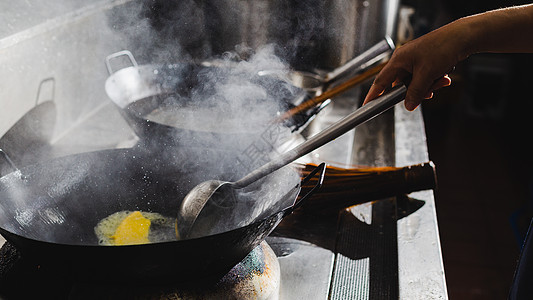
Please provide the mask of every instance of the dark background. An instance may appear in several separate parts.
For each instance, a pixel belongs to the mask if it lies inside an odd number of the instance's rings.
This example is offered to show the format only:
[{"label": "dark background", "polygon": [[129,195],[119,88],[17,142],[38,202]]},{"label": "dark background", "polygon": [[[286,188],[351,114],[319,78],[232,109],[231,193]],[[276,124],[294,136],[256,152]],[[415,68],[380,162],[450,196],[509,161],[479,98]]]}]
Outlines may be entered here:
[{"label": "dark background", "polygon": [[[456,70],[451,74],[452,86],[437,92],[433,100],[426,101],[422,106],[426,128],[430,158],[436,163],[439,186],[435,196],[447,286],[450,299],[506,299],[513,277],[523,239],[533,213],[533,146],[531,141],[533,125],[533,97],[530,86],[533,81],[533,54],[476,54],[457,65]],[[518,1],[402,1],[407,5],[414,7],[416,12],[412,19],[417,36],[460,17],[492,9],[525,3]]]}]

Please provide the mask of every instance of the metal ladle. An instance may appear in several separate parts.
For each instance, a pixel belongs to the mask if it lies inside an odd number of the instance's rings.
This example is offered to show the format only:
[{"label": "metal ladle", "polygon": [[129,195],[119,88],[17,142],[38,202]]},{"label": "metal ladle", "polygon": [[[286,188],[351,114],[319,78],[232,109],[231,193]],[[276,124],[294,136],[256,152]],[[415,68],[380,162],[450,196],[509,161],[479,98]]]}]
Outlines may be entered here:
[{"label": "metal ladle", "polygon": [[373,118],[387,110],[404,99],[406,91],[406,87],[402,85],[393,88],[383,95],[356,110],[347,116],[312,137],[298,146],[286,152],[235,182],[231,182],[216,180],[211,180],[203,182],[194,187],[184,198],[177,216],[176,225],[176,232],[179,238],[188,238],[192,236],[202,236],[205,228],[201,226],[195,226],[198,220],[204,218],[209,218],[213,211],[205,212],[206,205],[209,201],[217,203],[229,195],[233,190],[243,188],[318,148],[338,137],[355,127]]}]

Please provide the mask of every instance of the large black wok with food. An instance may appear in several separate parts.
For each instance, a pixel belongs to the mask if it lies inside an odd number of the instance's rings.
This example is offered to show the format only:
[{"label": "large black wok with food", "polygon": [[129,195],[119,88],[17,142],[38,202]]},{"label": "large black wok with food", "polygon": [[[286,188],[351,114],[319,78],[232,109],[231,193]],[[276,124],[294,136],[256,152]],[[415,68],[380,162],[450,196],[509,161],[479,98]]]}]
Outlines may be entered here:
[{"label": "large black wok with food", "polygon": [[[205,149],[175,150],[171,153],[150,153],[136,148],[108,150],[77,154],[26,167],[0,178],[0,233],[20,251],[23,257],[34,260],[41,266],[66,266],[76,279],[115,282],[186,282],[198,279],[221,276],[241,260],[271,232],[286,214],[291,212],[300,189],[300,178],[298,173],[292,174],[292,167],[287,167],[285,173],[281,174],[282,169],[250,187],[250,193],[244,201],[258,201],[248,204],[251,208],[237,212],[240,223],[233,224],[233,228],[223,228],[211,235],[193,239],[171,241],[139,245],[113,246],[99,245],[94,230],[95,225],[104,218],[118,211],[136,211],[155,212],[174,219],[182,199],[190,189],[203,180],[214,178],[232,179],[246,172],[238,162],[234,153]],[[269,204],[261,196],[270,190],[276,191]],[[213,159],[221,163],[216,169],[211,166]]]}]

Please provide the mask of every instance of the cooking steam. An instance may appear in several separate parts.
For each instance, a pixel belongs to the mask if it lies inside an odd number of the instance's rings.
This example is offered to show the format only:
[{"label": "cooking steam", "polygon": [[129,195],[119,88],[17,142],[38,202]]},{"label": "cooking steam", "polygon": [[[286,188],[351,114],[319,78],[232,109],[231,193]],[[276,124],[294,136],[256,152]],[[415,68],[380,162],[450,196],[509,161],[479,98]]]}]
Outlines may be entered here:
[{"label": "cooking steam", "polygon": [[[173,69],[173,78],[164,78],[167,85],[178,84],[191,81],[190,74],[180,71],[192,63],[200,66],[186,92],[180,91],[162,96],[164,105],[144,115],[147,120],[175,128],[175,135],[170,135],[164,143],[179,146],[179,154],[170,148],[160,148],[167,160],[178,161],[192,174],[198,174],[195,179],[196,184],[208,179],[235,180],[267,162],[272,157],[279,154],[279,148],[293,136],[290,128],[271,122],[280,114],[303,99],[303,91],[278,78],[259,75],[261,71],[267,70],[279,75],[287,74],[290,69],[289,63],[279,55],[279,47],[271,43],[253,49],[244,43],[235,44],[233,51],[225,51],[219,55],[212,55],[213,49],[201,42],[213,31],[205,26],[205,7],[199,7],[197,1],[185,1],[177,5],[184,8],[161,13],[148,24],[145,19],[133,27],[149,40],[135,38],[129,41],[130,49],[140,64],[158,64],[167,69]],[[290,205],[292,200],[277,204],[287,193],[294,190],[300,180],[298,172],[287,166],[237,194],[237,200],[231,203],[232,217],[224,219],[221,225],[213,233],[245,225],[267,212],[274,213]],[[209,174],[218,174],[217,178],[205,178],[205,165],[210,169]],[[129,29],[123,31],[138,37],[140,33]],[[205,149],[212,149],[208,155],[197,155]],[[132,10],[142,16],[141,11]]]},{"label": "cooking steam", "polygon": [[[279,79],[263,78],[257,75],[259,71],[267,69],[287,73],[288,67],[274,53],[272,45],[260,49],[248,60],[237,62],[228,59],[218,60],[215,67],[209,67],[198,72],[199,85],[192,88],[188,104],[149,114],[147,118],[174,127],[178,134],[171,143],[179,145],[182,155],[177,159],[190,162],[196,155],[191,154],[202,148],[218,149],[223,153],[223,158],[216,152],[199,158],[202,166],[207,166],[221,176],[217,178],[198,178],[197,183],[207,179],[236,180],[265,163],[272,157],[279,154],[277,149],[292,136],[291,129],[271,121],[287,108],[287,99],[292,100],[300,96],[301,91],[285,83],[281,85]],[[220,210],[215,210],[214,215],[225,210],[224,216],[210,233],[216,233],[247,225],[258,217],[266,217],[265,212],[274,213],[290,205],[296,195],[292,193],[292,198],[283,197],[296,188],[300,178],[294,169],[288,167],[274,173],[256,184],[237,192],[234,201],[216,204]],[[192,174],[205,174],[203,169],[187,162],[187,166]],[[172,101],[188,101],[174,95]],[[183,134],[184,130],[191,135]]]},{"label": "cooking steam", "polygon": [[[258,71],[270,70],[282,75],[290,70],[291,60],[307,55],[304,45],[318,46],[309,42],[323,26],[323,22],[315,22],[317,1],[311,4],[285,4],[280,1],[275,8],[266,2],[238,2],[245,7],[245,11],[235,11],[229,2],[185,0],[181,1],[129,1],[106,12],[108,27],[104,31],[106,37],[112,36],[112,41],[95,40],[107,44],[97,49],[110,49],[101,55],[102,71],[105,54],[126,49],[131,51],[140,65],[154,64],[164,66],[193,63],[207,67],[196,76],[199,84],[191,87],[188,95],[164,95],[170,103],[186,99],[189,105],[166,110],[152,111],[146,117],[189,132],[172,136],[158,147],[149,148],[171,164],[179,163],[183,169],[194,175],[187,183],[177,182],[191,186],[208,179],[236,180],[265,163],[280,152],[279,148],[293,137],[291,129],[271,122],[279,113],[284,112],[289,104],[296,104],[302,100],[302,91],[276,78],[258,76]],[[222,230],[245,225],[267,211],[273,213],[289,205],[291,200],[279,204],[280,199],[297,185],[300,179],[297,172],[287,166],[244,190],[232,207],[233,216]],[[95,115],[105,109],[99,93],[94,92],[98,99],[82,103],[92,109],[90,114],[73,103],[60,107],[68,112],[61,111],[60,129],[56,128],[52,148],[61,144],[57,153],[51,153],[57,149],[47,149],[43,156],[60,156],[71,151],[69,143],[73,140],[72,153],[100,149],[93,145],[93,139],[101,137],[92,131],[103,130],[105,134],[112,134],[113,141],[124,132],[114,128],[104,128],[105,122],[94,124]],[[76,176],[66,177],[51,186],[51,198],[58,197],[86,183],[78,181],[91,172],[107,173],[123,166],[95,164],[77,166]],[[287,43],[279,44],[276,32],[289,32],[296,31]],[[246,41],[257,36],[265,25],[273,35],[263,35],[255,43]],[[255,20],[262,20],[262,26],[248,26],[243,24]],[[53,222],[62,221],[53,214],[46,212],[46,218]],[[58,77],[56,96],[64,97],[60,82]],[[95,145],[114,146],[102,137],[102,143],[94,141]],[[298,10],[296,23],[288,14]],[[224,20],[217,28],[216,19],[233,16]],[[85,82],[83,76],[95,76],[84,72],[77,80]],[[21,212],[20,225],[29,217]],[[144,195],[139,195],[139,201],[151,201]],[[106,78],[92,78],[102,83],[101,89]],[[139,144],[143,144],[145,137],[140,138]],[[32,215],[31,220],[40,218]],[[240,27],[239,32],[231,31]],[[173,151],[174,146],[181,151]],[[163,212],[172,215],[176,212]],[[125,64],[117,68],[130,66]]]}]

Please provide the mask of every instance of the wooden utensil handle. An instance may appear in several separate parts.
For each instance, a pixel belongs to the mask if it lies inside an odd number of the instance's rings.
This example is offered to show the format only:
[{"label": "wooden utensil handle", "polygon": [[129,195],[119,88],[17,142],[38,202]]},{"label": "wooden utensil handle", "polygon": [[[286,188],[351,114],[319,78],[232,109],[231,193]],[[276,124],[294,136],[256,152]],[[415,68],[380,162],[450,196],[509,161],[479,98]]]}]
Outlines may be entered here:
[{"label": "wooden utensil handle", "polygon": [[[380,199],[427,189],[435,189],[437,185],[435,166],[431,161],[426,163],[399,168],[389,167],[383,167],[360,169],[348,169],[330,168],[326,169],[326,173],[323,185],[317,192],[302,205],[302,209],[319,212],[343,209],[350,206]],[[313,185],[312,180],[307,184]]]},{"label": "wooden utensil handle", "polygon": [[339,85],[327,91],[320,95],[310,99],[293,108],[289,110],[279,117],[278,122],[283,121],[297,114],[307,110],[317,105],[322,103],[326,100],[338,95],[362,83],[378,74],[385,65],[386,63],[384,62],[366,71],[361,74],[356,75],[350,79]]}]

